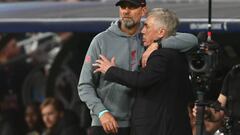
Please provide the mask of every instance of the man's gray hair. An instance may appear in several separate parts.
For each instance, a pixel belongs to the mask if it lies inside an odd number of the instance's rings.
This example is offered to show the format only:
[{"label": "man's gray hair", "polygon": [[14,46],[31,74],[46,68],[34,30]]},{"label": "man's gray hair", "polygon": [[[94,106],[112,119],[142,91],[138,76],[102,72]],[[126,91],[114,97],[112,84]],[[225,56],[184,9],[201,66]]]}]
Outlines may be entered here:
[{"label": "man's gray hair", "polygon": [[150,16],[154,18],[154,22],[156,26],[160,28],[160,27],[164,27],[167,31],[167,33],[166,37],[173,35],[175,35],[177,30],[177,28],[179,24],[179,20],[175,12],[172,11],[168,9],[160,8],[155,8],[153,9],[149,12],[147,16],[149,17]]}]

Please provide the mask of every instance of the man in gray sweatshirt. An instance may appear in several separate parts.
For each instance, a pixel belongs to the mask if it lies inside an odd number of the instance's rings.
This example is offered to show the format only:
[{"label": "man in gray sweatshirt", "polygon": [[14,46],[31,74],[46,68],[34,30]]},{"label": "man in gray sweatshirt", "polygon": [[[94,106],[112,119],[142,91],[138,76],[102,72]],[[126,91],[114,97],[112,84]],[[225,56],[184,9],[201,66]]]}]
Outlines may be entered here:
[{"label": "man in gray sweatshirt", "polygon": [[[95,36],[91,43],[87,52],[80,76],[78,87],[78,90],[80,98],[87,105],[90,110],[92,122],[89,134],[92,135],[105,135],[109,134],[126,135],[130,135],[130,126],[131,112],[134,100],[134,91],[131,91],[128,87],[118,84],[105,81],[102,75],[93,73],[94,69],[92,65],[99,57],[99,53],[109,58],[115,57],[115,63],[120,68],[132,71],[137,70],[145,47],[142,44],[140,31],[142,27],[141,18],[147,13],[146,0],[119,0],[116,4],[119,8],[120,19],[115,22],[113,22],[109,28]],[[167,46],[171,48],[178,49],[183,52],[188,50],[197,45],[197,39],[194,35],[185,33],[178,33],[174,36],[170,36],[169,38],[162,40],[162,47]]]}]

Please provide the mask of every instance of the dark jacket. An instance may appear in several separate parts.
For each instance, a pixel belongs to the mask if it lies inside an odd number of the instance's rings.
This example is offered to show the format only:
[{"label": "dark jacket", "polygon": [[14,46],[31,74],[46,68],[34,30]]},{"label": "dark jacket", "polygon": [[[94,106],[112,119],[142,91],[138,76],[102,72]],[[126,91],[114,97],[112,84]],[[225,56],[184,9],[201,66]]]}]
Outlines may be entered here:
[{"label": "dark jacket", "polygon": [[106,72],[105,79],[111,81],[119,83],[135,89],[136,89],[136,99],[135,104],[133,110],[133,127],[136,135],[192,135],[188,114],[187,105],[192,96],[192,92],[191,85],[188,74],[189,70],[187,62],[184,56],[177,51],[173,49],[165,49],[161,48],[161,49],[154,51],[150,56],[147,62],[147,66],[139,72],[126,71],[116,67],[112,67]]},{"label": "dark jacket", "polygon": [[74,112],[67,110],[69,111],[65,111],[64,114],[63,118],[58,122],[56,126],[54,126],[49,135],[81,135],[80,131],[79,120],[77,116]]},{"label": "dark jacket", "polygon": [[227,97],[226,114],[226,115],[230,117],[232,121],[227,123],[227,124],[231,124],[230,125],[232,132],[233,135],[239,135],[240,133],[240,108],[239,110],[240,102],[240,83],[239,85],[240,79],[240,65],[235,65],[228,73],[224,79],[223,85],[222,87],[221,94],[222,94]]},{"label": "dark jacket", "polygon": [[12,109],[8,110],[1,111],[1,108],[0,111],[0,135],[21,135],[22,133],[19,128],[22,127],[17,124],[19,124],[23,121],[20,121],[17,113],[18,113],[17,111],[13,110]]}]

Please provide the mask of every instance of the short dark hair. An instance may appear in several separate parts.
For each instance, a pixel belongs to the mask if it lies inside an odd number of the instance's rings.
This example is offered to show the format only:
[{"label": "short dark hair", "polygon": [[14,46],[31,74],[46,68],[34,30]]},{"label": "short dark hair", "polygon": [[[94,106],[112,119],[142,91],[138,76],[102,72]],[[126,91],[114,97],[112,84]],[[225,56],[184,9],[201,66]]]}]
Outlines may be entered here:
[{"label": "short dark hair", "polygon": [[4,47],[5,49],[5,47],[8,41],[9,42],[13,37],[13,35],[11,34],[1,34],[0,37],[0,52]]},{"label": "short dark hair", "polygon": [[26,108],[28,107],[32,107],[34,110],[35,111],[39,110],[40,108],[39,109],[40,103],[37,101],[34,101],[27,103]]},{"label": "short dark hair", "polygon": [[40,106],[41,111],[44,107],[45,107],[49,105],[51,105],[58,111],[64,111],[64,106],[60,100],[53,97],[49,97],[45,99]]}]

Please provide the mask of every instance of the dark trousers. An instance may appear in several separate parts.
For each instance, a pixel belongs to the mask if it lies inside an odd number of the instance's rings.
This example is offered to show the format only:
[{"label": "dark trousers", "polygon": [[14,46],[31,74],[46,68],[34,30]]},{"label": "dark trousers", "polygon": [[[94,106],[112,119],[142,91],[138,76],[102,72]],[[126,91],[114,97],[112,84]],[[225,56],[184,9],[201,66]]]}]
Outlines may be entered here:
[{"label": "dark trousers", "polygon": [[102,127],[98,126],[92,126],[94,127],[90,127],[88,130],[88,135],[130,135],[130,128],[129,127],[123,128],[118,128],[118,133],[116,134],[109,134],[105,133],[104,129]]}]

